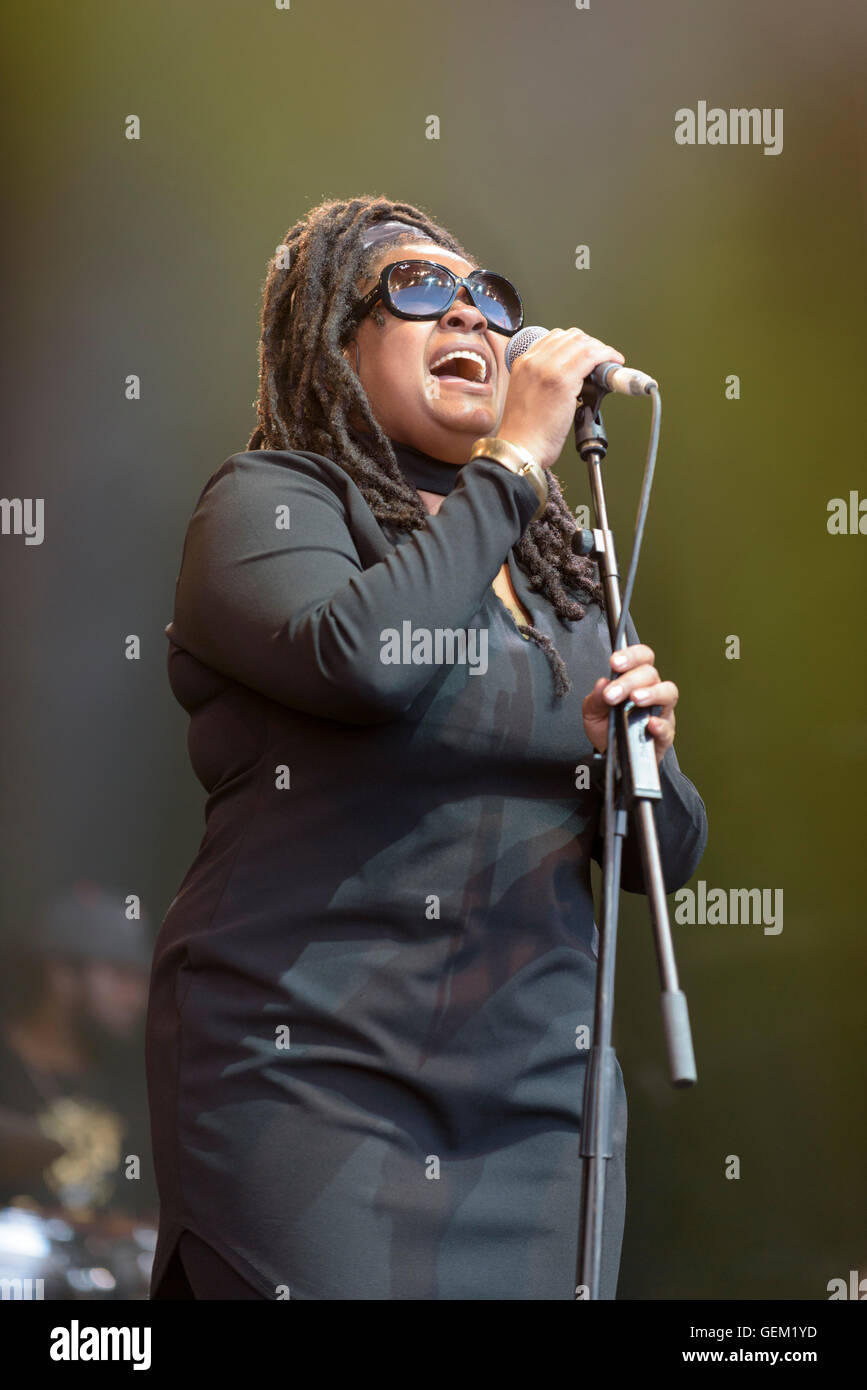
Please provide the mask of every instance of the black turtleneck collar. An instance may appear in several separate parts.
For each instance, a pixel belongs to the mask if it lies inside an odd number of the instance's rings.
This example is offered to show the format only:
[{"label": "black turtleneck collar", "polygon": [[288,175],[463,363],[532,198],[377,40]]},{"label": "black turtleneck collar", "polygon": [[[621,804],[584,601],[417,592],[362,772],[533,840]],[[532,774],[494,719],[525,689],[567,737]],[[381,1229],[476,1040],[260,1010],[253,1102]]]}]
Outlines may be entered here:
[{"label": "black turtleneck collar", "polygon": [[[404,475],[417,489],[445,496],[452,491],[456,483],[462,466],[440,460],[407,444],[399,442],[389,437],[399,465]],[[357,431],[362,434],[373,444],[372,437],[368,431]]]}]

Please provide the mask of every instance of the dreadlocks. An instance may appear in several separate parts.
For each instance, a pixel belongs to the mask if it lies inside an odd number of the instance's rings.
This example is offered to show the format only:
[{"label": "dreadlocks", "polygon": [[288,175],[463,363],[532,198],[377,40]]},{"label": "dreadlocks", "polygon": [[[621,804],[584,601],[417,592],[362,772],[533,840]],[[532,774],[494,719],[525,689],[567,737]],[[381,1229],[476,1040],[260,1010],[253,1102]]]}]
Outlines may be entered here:
[{"label": "dreadlocks", "polygon": [[[429,516],[415,488],[405,479],[390,442],[373,415],[365,391],[342,351],[351,333],[350,316],[358,295],[357,284],[370,276],[373,265],[389,242],[405,242],[412,233],[399,231],[364,250],[361,234],[374,223],[397,218],[466,260],[474,260],[453,236],[414,206],[377,197],[323,201],[289,229],[270,264],[264,288],[259,355],[258,423],[247,449],[308,450],[338,462],[357,485],[377,520],[405,532],[424,528]],[[605,599],[595,563],[571,551],[571,537],[577,528],[555,475],[549,471],[549,499],[544,515],[529,525],[513,551],[533,590],[545,593],[563,624],[585,617],[585,607],[567,588],[602,606]],[[544,650],[552,667],[556,695],[562,698],[572,686],[564,663],[550,639],[532,625],[519,623],[519,629]],[[373,438],[373,446],[353,422]]]}]

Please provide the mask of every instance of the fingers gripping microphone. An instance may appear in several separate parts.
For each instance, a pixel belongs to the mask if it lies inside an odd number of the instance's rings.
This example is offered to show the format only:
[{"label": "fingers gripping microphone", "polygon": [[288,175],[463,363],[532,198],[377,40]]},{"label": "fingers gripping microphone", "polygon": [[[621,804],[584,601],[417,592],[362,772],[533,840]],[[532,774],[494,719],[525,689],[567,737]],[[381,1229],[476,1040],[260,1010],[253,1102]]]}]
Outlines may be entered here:
[{"label": "fingers gripping microphone", "polygon": [[[659,384],[651,377],[639,371],[615,362],[604,362],[594,368],[589,377],[600,389],[634,396],[647,394]],[[510,340],[506,348],[505,359],[507,368],[511,372],[514,361],[529,350],[533,343],[545,336],[550,331],[540,326],[527,326],[518,331]]]}]

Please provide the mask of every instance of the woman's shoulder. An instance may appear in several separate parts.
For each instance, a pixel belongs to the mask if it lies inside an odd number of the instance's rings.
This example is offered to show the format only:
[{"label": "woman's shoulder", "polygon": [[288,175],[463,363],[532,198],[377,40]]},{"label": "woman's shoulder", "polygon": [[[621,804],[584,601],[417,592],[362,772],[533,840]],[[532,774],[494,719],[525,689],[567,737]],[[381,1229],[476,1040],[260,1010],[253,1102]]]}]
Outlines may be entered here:
[{"label": "woman's shoulder", "polygon": [[385,543],[382,531],[360,489],[338,462],[314,451],[256,449],[240,451],[228,457],[204,484],[192,515],[201,523],[209,518],[222,530],[228,525],[234,531],[244,528],[245,517],[256,527],[265,509],[284,508],[280,525],[289,530],[293,505],[305,508],[305,526],[309,529],[317,524],[317,516],[327,531],[337,516],[365,554],[369,548],[374,558],[382,554]]},{"label": "woman's shoulder", "polygon": [[350,490],[358,491],[353,481],[341,466],[333,460],[317,453],[303,450],[272,450],[258,449],[239,451],[227,458],[206,482],[199,499],[221,484],[247,489],[273,486],[309,494],[311,483],[344,502]]}]

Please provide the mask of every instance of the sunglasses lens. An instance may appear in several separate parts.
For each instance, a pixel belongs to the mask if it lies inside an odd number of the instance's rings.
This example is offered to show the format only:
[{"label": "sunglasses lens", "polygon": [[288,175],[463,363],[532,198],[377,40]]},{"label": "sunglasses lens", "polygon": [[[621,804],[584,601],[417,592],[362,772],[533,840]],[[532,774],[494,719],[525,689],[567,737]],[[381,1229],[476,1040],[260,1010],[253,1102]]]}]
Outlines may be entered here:
[{"label": "sunglasses lens", "polygon": [[453,281],[444,271],[420,262],[404,262],[395,266],[389,274],[388,285],[393,304],[402,312],[414,315],[430,315],[436,312],[443,312],[451,296]]},{"label": "sunglasses lens", "polygon": [[477,303],[490,324],[495,325],[510,333],[514,333],[521,327],[523,316],[523,309],[517,292],[508,280],[501,276],[488,272],[484,272],[470,277]]}]

